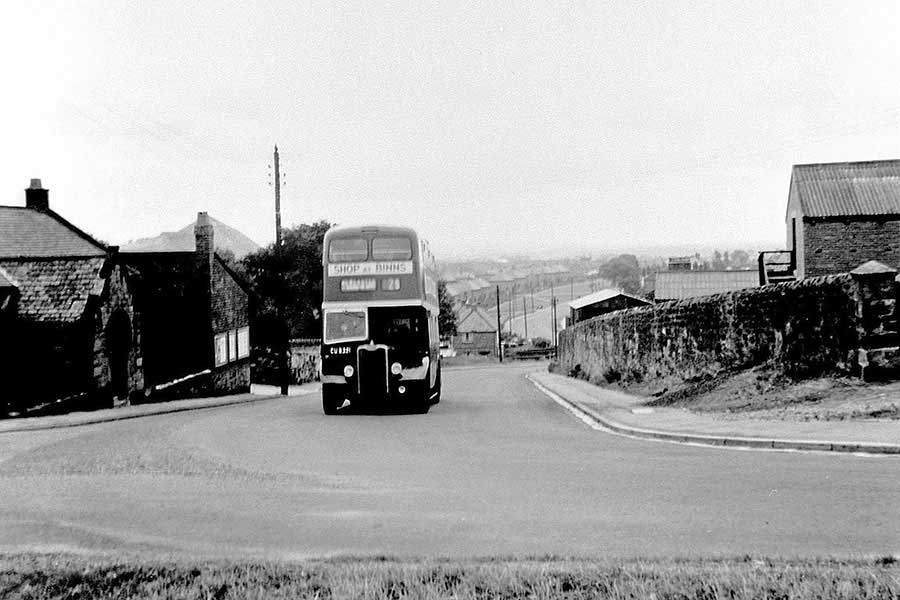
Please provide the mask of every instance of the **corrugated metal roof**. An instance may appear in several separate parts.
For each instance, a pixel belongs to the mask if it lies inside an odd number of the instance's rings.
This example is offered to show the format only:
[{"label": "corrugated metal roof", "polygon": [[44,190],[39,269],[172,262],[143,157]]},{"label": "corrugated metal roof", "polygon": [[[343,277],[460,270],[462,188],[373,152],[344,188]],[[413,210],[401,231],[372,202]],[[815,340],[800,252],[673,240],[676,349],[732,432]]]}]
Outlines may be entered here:
[{"label": "corrugated metal roof", "polygon": [[568,304],[570,308],[577,310],[586,306],[611,299],[618,296],[624,296],[649,304],[649,302],[642,298],[629,294],[623,292],[619,290],[610,288],[601,290],[576,299],[572,301]]},{"label": "corrugated metal roof", "polygon": [[750,271],[665,271],[656,273],[655,292],[655,300],[662,300],[683,299],[714,294],[759,286],[759,276],[756,270]]},{"label": "corrugated metal roof", "polygon": [[98,244],[94,242],[85,234],[51,211],[44,212],[22,207],[0,206],[0,258],[22,257],[105,256],[106,250]]},{"label": "corrugated metal roof", "polygon": [[874,161],[797,165],[793,166],[789,203],[796,197],[804,216],[813,217],[884,215],[900,214],[900,160]]},{"label": "corrugated metal roof", "polygon": [[30,320],[44,322],[73,322],[83,315],[89,296],[102,292],[103,280],[99,276],[106,257],[92,258],[3,261],[2,268],[17,284],[20,293],[18,316]]}]

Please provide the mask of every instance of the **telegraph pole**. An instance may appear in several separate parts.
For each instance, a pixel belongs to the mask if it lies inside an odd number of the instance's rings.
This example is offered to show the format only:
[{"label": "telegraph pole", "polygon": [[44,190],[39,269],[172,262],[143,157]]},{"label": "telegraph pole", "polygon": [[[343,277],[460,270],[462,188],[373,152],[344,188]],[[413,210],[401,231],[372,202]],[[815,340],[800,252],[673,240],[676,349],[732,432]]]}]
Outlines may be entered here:
[{"label": "telegraph pole", "polygon": [[527,341],[528,335],[527,312],[527,298],[523,295],[523,307],[524,329],[524,336]]},{"label": "telegraph pole", "polygon": [[549,310],[550,315],[551,319],[551,331],[553,336],[552,343],[555,347],[556,340],[555,331],[555,318],[554,314],[555,310],[555,298],[554,287],[551,281],[551,294]]},{"label": "telegraph pole", "polygon": [[281,183],[279,159],[279,154],[277,146],[275,144],[274,155],[274,176],[275,198],[275,219],[276,239],[275,243],[276,247],[281,245],[282,237],[281,221],[280,202],[280,191]]},{"label": "telegraph pole", "polygon": [[553,340],[554,356],[556,356],[557,336],[557,300],[554,295],[551,302],[551,312],[553,321],[553,325],[552,329],[553,333]]},{"label": "telegraph pole", "polygon": [[503,350],[501,338],[501,332],[500,301],[500,297],[499,284],[496,287],[496,295],[497,317],[497,336],[498,352],[499,360],[502,364],[503,360]]},{"label": "telegraph pole", "polygon": [[509,296],[509,317],[510,321],[509,332],[512,337],[513,334],[513,324],[515,316],[515,305],[514,300],[515,286],[514,283],[510,289]]}]

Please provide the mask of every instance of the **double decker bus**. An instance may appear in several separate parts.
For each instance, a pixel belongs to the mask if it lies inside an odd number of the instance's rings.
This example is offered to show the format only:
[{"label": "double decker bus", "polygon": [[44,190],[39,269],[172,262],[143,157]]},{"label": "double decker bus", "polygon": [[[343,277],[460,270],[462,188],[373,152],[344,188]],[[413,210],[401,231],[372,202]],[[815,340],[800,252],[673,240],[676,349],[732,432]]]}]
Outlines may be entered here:
[{"label": "double decker bus", "polygon": [[362,226],[331,229],[325,234],[323,248],[323,294],[322,393],[323,409],[326,414],[334,414],[348,406],[361,406],[376,410],[401,408],[424,412],[440,399],[441,387],[438,320],[439,309],[435,263],[426,243],[411,228],[392,226]]}]

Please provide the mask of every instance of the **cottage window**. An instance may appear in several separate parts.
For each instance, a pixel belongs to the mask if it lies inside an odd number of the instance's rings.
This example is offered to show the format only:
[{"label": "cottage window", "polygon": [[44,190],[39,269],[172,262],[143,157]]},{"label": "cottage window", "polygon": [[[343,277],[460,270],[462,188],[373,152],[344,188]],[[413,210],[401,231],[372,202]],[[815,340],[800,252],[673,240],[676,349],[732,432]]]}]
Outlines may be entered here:
[{"label": "cottage window", "polygon": [[222,366],[228,362],[227,349],[228,348],[227,341],[227,337],[224,333],[215,335],[215,366]]},{"label": "cottage window", "polygon": [[472,333],[470,332],[464,332],[464,342],[468,343],[472,342]]},{"label": "cottage window", "polygon": [[249,334],[249,327],[244,327],[237,330],[237,358],[244,358],[248,357],[250,353]]},{"label": "cottage window", "polygon": [[227,332],[228,360],[230,362],[237,360],[237,334],[236,330],[232,330]]}]

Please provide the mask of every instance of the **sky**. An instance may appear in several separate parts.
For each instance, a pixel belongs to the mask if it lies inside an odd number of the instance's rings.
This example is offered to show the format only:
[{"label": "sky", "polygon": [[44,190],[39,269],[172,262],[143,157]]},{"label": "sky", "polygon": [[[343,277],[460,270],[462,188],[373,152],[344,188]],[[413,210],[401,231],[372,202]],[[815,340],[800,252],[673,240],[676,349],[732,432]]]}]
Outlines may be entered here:
[{"label": "sky", "polygon": [[50,191],[51,208],[97,237],[114,244],[183,228],[204,210],[264,245],[274,240],[274,196],[269,169],[277,142],[284,176],[281,220],[287,225],[324,220],[337,224],[394,223],[417,227],[440,257],[622,250],[658,246],[783,247],[785,239],[784,213],[792,164],[900,158],[900,2],[740,2],[372,2],[125,2],[4,0],[0,22],[0,205],[22,205],[30,178],[39,177]]}]

